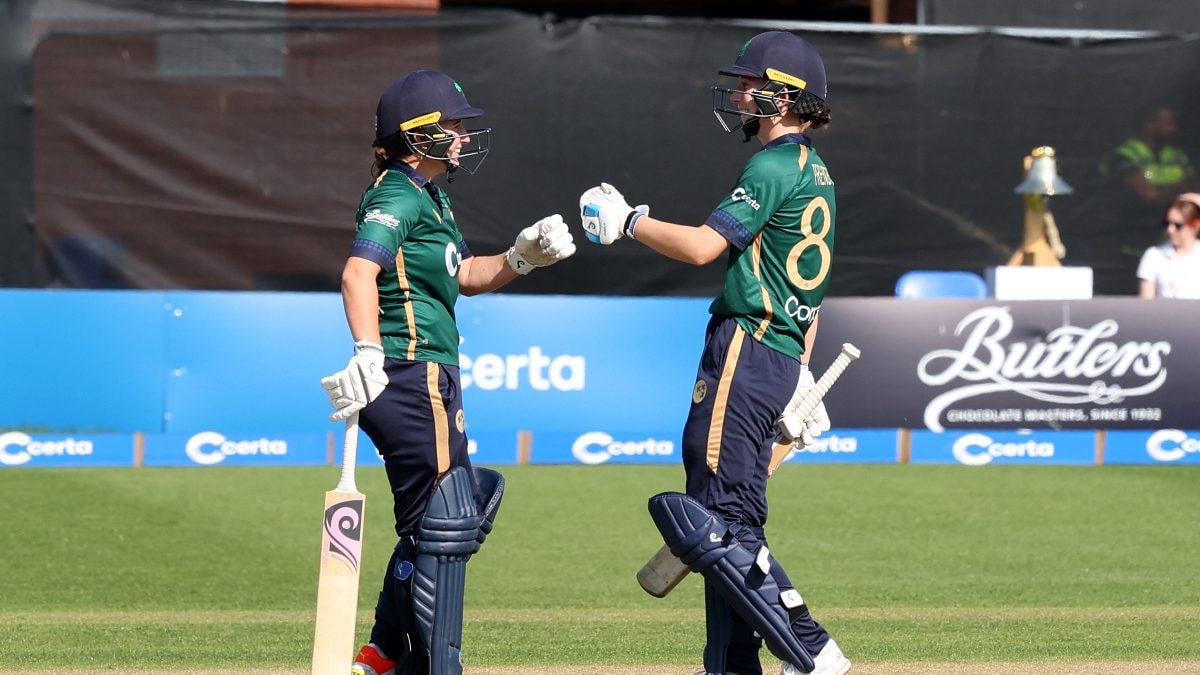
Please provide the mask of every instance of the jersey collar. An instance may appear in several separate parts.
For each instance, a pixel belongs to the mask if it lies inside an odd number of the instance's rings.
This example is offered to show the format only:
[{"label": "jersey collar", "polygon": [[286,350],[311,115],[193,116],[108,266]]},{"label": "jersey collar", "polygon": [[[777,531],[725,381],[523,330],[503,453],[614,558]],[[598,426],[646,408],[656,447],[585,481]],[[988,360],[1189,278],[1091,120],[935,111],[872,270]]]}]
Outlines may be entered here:
[{"label": "jersey collar", "polygon": [[404,173],[419,187],[424,188],[429,181],[413,167],[406,162],[398,159],[393,159],[388,163],[387,168],[397,170]]},{"label": "jersey collar", "polygon": [[810,139],[806,134],[800,133],[788,133],[773,140],[764,145],[764,149],[766,149],[789,143],[794,143],[804,145],[811,148],[812,143]]}]

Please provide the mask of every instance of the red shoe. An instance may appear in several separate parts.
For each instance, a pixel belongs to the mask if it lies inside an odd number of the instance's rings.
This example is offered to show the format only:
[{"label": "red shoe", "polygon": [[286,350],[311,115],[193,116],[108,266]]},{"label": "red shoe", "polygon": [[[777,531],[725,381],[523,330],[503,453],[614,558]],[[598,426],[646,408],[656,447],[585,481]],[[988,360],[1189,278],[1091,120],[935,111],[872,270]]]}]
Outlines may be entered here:
[{"label": "red shoe", "polygon": [[351,669],[352,675],[394,675],[396,662],[387,658],[374,644],[369,643],[361,648]]}]

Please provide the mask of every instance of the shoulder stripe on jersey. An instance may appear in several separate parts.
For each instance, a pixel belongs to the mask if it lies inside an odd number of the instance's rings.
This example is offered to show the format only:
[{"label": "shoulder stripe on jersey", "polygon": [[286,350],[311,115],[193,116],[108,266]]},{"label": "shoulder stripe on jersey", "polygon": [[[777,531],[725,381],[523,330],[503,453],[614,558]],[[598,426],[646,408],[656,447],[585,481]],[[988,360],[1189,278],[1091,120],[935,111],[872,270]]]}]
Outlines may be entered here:
[{"label": "shoulder stripe on jersey", "polygon": [[411,298],[411,286],[407,278],[403,250],[403,246],[396,252],[396,267],[397,281],[399,289],[404,296],[404,301],[406,324],[408,328],[408,347],[406,353],[408,360],[415,360],[416,356],[417,336],[415,321],[415,315]]},{"label": "shoulder stripe on jersey", "polygon": [[762,279],[761,268],[762,246],[762,237],[761,232],[754,239],[751,251],[754,277],[758,281],[764,310],[764,317],[756,328],[754,335],[755,340],[761,341],[767,330],[773,317],[773,308],[768,290]]},{"label": "shoulder stripe on jersey", "polygon": [[808,146],[802,144],[799,146],[800,152],[798,162],[798,170],[803,171],[809,158],[809,150]]},{"label": "shoulder stripe on jersey", "polygon": [[375,180],[372,187],[378,188],[381,183],[389,171],[385,169]]},{"label": "shoulder stripe on jersey", "polygon": [[439,385],[440,365],[434,362],[426,362],[426,380],[434,426],[437,463],[437,472],[439,477],[450,469],[450,460],[449,422]]},{"label": "shoulder stripe on jersey", "polygon": [[746,333],[735,323],[734,330],[726,356],[713,405],[707,440],[706,462],[709,470],[715,474],[719,464],[724,422],[728,399],[740,353]]}]

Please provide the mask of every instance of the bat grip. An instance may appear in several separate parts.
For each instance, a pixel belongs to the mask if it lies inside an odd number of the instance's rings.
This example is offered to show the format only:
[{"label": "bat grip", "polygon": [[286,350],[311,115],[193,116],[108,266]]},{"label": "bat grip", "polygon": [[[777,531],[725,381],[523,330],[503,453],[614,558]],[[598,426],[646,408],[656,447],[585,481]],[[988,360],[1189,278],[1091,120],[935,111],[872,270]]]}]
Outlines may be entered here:
[{"label": "bat grip", "polygon": [[340,492],[357,492],[355,479],[357,447],[359,432],[359,414],[354,412],[346,421],[343,448],[342,466],[340,478],[336,488]]},{"label": "bat grip", "polygon": [[805,394],[797,408],[797,415],[801,418],[807,418],[816,408],[819,403],[848,365],[858,357],[858,350],[847,344],[819,379],[815,383],[813,388]]}]

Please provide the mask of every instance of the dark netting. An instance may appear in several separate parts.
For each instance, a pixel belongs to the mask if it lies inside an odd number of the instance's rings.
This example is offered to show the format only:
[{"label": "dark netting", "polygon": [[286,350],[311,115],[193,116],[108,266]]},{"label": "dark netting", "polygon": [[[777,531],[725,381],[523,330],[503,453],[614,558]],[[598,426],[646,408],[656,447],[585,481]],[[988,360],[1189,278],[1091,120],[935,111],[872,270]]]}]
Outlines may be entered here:
[{"label": "dark netting", "polygon": [[36,287],[44,285],[47,279],[37,252],[33,221],[32,130],[33,116],[29,101],[29,64],[35,40],[30,29],[30,12],[33,0],[14,0],[0,6],[0,243],[0,286],[17,287]]},{"label": "dark netting", "polygon": [[1154,0],[1150,1],[1110,0],[1091,0],[1072,2],[1047,2],[1043,0],[1006,0],[1002,2],[981,2],[977,0],[917,0],[921,5],[920,14],[925,23],[947,25],[1041,27],[1083,29],[1148,30],[1171,32],[1192,31],[1200,24],[1200,4],[1192,0]]},{"label": "dark netting", "polygon": [[[449,185],[458,220],[474,252],[505,250],[521,227],[555,211],[577,226],[578,193],[601,180],[613,183],[634,203],[649,203],[655,216],[684,223],[703,223],[756,147],[721,131],[711,112],[710,88],[747,38],[776,24],[678,19],[599,18],[554,23],[519,13],[443,11],[439,16],[268,9],[254,3],[218,3],[218,10],[129,10],[94,21],[46,21],[31,62],[33,211],[41,254],[61,285],[92,287],[334,290],[352,233],[355,205],[370,176],[373,113],[378,95],[394,77],[421,66],[442,69],[458,79],[493,131],[491,152],[481,171]],[[832,295],[891,295],[898,275],[912,268],[983,270],[1007,262],[1021,238],[1022,202],[1012,189],[1022,180],[1022,159],[1036,145],[1056,146],[1061,175],[1076,191],[1051,203],[1071,264],[1095,267],[1097,293],[1132,294],[1137,255],[1161,236],[1160,208],[1133,205],[1097,171],[1107,152],[1138,126],[1143,102],[1166,99],[1180,107],[1185,147],[1193,148],[1197,130],[1187,126],[1196,88],[1197,45],[1183,38],[1086,40],[1014,37],[985,32],[909,35],[799,30],[826,58],[833,123],[813,136],[838,186],[839,225]],[[582,241],[575,259],[507,286],[515,293],[712,295],[719,291],[723,265],[698,268],[668,261],[636,243],[622,242],[603,250]],[[10,99],[4,122],[21,131]]]}]

